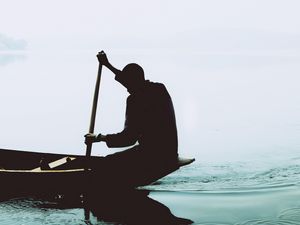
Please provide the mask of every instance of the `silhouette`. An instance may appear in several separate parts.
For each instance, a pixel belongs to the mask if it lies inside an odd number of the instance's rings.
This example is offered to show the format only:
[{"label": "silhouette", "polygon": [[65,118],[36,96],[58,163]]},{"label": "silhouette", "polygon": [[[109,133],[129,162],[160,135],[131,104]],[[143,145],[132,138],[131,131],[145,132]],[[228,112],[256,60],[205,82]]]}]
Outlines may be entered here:
[{"label": "silhouette", "polygon": [[39,206],[45,209],[50,208],[58,209],[81,208],[85,209],[85,219],[88,223],[90,219],[90,213],[100,221],[128,225],[141,225],[139,224],[148,225],[186,225],[194,223],[191,220],[174,216],[169,208],[161,203],[149,197],[149,191],[143,190],[136,190],[132,189],[130,190],[120,190],[113,192],[105,192],[96,194],[94,193],[88,193],[83,203],[81,198],[77,196],[71,196],[65,195],[53,198],[53,196],[40,196],[38,199],[43,203]]},{"label": "silhouette", "polygon": [[104,195],[100,197],[96,198],[94,196],[88,204],[93,215],[97,217],[99,220],[103,220],[107,222],[116,222],[122,224],[128,224],[133,225],[137,224],[152,225],[154,224],[159,225],[185,225],[193,223],[191,220],[177,217],[171,213],[170,209],[161,203],[152,199],[153,198],[148,197],[149,192],[141,190],[133,190],[125,193],[118,192],[118,194],[110,195]]},{"label": "silhouette", "polygon": [[[99,63],[105,66],[115,74],[115,80],[124,86],[129,93],[126,104],[126,117],[124,129],[120,133],[103,135],[103,134],[94,135],[90,134],[85,135],[87,144],[104,141],[108,147],[119,147],[134,146],[124,151],[109,155],[104,158],[99,166],[110,172],[110,177],[114,177],[114,181],[118,180],[121,185],[124,181],[127,185],[137,186],[144,183],[147,177],[153,177],[154,174],[160,174],[157,176],[162,176],[166,175],[175,168],[178,160],[178,147],[177,132],[175,116],[172,100],[165,86],[160,83],[155,83],[145,79],[142,67],[135,63],[131,63],[125,66],[122,71],[112,66],[103,50],[97,56]],[[165,174],[161,173],[165,170]]]}]

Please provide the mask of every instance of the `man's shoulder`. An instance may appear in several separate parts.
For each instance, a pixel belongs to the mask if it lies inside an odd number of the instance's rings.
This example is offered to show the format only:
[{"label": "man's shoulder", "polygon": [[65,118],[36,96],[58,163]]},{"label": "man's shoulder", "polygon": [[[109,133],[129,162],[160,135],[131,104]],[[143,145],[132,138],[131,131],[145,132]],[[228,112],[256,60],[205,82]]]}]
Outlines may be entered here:
[{"label": "man's shoulder", "polygon": [[153,82],[148,80],[147,79],[146,84],[149,88],[158,89],[162,89],[166,90],[166,88],[164,84],[157,82]]}]

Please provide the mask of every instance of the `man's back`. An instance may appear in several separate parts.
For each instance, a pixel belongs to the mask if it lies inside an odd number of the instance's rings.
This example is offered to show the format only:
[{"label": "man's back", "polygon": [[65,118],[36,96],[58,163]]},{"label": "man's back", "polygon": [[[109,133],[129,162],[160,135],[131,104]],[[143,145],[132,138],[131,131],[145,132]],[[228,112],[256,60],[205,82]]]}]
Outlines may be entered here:
[{"label": "man's back", "polygon": [[177,137],[177,130],[174,110],[171,98],[167,90],[163,84],[146,81],[144,88],[140,91],[129,96],[127,103],[128,114],[132,112],[133,119],[137,125],[138,133],[138,140],[141,147],[151,155],[158,153],[159,156],[164,158],[177,157],[177,148],[178,144]]}]

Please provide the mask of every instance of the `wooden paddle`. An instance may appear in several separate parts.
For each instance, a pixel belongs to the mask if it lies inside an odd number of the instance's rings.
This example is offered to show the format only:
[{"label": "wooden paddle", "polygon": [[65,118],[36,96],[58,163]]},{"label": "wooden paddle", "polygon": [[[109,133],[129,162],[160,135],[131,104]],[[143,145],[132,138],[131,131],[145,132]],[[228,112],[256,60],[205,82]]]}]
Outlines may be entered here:
[{"label": "wooden paddle", "polygon": [[[102,64],[99,62],[97,78],[95,86],[93,102],[91,115],[90,122],[89,133],[94,133],[94,131],[96,116],[97,106],[99,93],[101,77],[102,68]],[[86,147],[86,157],[87,161],[85,165],[85,170],[88,171],[89,165],[89,160],[88,160],[91,155],[92,145],[92,143],[88,143]],[[88,221],[89,221],[90,217],[90,210],[88,206],[87,205],[84,209],[85,220]],[[99,54],[105,54],[102,50]]]},{"label": "wooden paddle", "polygon": [[[99,64],[97,78],[95,86],[93,102],[91,115],[90,122],[89,133],[94,133],[94,129],[96,116],[97,107],[99,91],[100,87],[101,75],[102,69],[102,65],[100,62]],[[87,158],[91,156],[92,144],[93,143],[88,143],[86,149],[86,156]],[[104,54],[104,52],[100,52],[99,54]]]}]

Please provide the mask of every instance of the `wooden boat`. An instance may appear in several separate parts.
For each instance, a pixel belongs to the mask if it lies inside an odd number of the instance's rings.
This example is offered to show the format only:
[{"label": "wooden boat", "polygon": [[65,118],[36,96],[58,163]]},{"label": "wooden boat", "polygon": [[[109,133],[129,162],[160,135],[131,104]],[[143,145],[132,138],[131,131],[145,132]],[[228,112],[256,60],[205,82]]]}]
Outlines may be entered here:
[{"label": "wooden boat", "polygon": [[[73,155],[46,153],[42,153],[14,150],[0,149],[0,193],[4,195],[50,193],[58,193],[63,194],[65,193],[80,194],[91,188],[95,189],[108,187],[107,188],[116,187],[117,183],[112,182],[116,178],[114,178],[109,181],[105,179],[111,176],[110,175],[109,171],[103,171],[95,169],[91,166],[87,168],[86,165],[88,165],[86,156],[78,155]],[[133,186],[141,186],[149,184],[186,165],[192,163],[195,159],[180,159],[177,164],[167,169],[168,170],[153,173],[152,177],[148,177],[140,180]],[[98,164],[101,165],[101,161],[104,157],[90,156],[89,159],[90,165]]]}]

